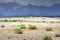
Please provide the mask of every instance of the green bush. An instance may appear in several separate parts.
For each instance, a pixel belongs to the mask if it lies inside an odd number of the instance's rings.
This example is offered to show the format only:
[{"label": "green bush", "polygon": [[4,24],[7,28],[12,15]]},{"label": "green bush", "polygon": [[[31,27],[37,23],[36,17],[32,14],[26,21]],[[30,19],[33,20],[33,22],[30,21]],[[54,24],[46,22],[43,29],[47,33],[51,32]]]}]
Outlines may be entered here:
[{"label": "green bush", "polygon": [[46,31],[52,31],[52,28],[48,27],[47,29],[46,27]]},{"label": "green bush", "polygon": [[6,27],[3,25],[1,25],[1,27]]},{"label": "green bush", "polygon": [[13,20],[13,22],[17,22],[17,20]]},{"label": "green bush", "polygon": [[44,23],[45,23],[45,21],[41,21]]},{"label": "green bush", "polygon": [[21,30],[22,29],[26,29],[26,26],[22,24],[23,25],[20,25]]},{"label": "green bush", "polygon": [[6,19],[4,20],[2,21],[4,22],[8,22],[8,20]]},{"label": "green bush", "polygon": [[56,23],[53,21],[49,22],[52,23]]},{"label": "green bush", "polygon": [[18,28],[16,28],[15,31],[16,34],[23,34],[23,30]]},{"label": "green bush", "polygon": [[60,34],[55,34],[55,37],[60,37]]},{"label": "green bush", "polygon": [[32,30],[36,29],[38,28],[34,25],[29,25],[29,29]]},{"label": "green bush", "polygon": [[45,35],[44,40],[53,40],[51,37],[47,36],[46,37]]},{"label": "green bush", "polygon": [[25,40],[27,39],[22,39]]}]

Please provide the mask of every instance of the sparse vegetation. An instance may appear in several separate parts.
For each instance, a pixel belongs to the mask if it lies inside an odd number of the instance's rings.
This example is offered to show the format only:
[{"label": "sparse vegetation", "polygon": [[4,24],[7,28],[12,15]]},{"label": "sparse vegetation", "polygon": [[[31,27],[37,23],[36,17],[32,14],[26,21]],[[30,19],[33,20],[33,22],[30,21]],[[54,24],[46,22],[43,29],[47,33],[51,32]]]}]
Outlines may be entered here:
[{"label": "sparse vegetation", "polygon": [[51,21],[50,23],[55,23],[55,21]]},{"label": "sparse vegetation", "polygon": [[46,30],[47,31],[51,31],[54,30],[50,27],[47,27]]},{"label": "sparse vegetation", "polygon": [[[22,20],[18,19],[13,19],[13,21],[10,17],[11,20],[6,19],[2,20],[0,20],[0,22],[31,22],[31,21],[25,21],[21,19]],[[44,21],[36,21],[36,22],[40,23],[40,22],[44,23],[49,22],[47,23],[60,23],[60,21],[49,21],[51,22],[47,21],[46,21],[42,20]],[[35,21],[32,21],[32,23],[33,22]]]},{"label": "sparse vegetation", "polygon": [[16,34],[23,34],[23,30],[19,28],[16,28],[15,31]]},{"label": "sparse vegetation", "polygon": [[8,39],[11,39],[11,37],[8,37]]},{"label": "sparse vegetation", "polygon": [[21,29],[26,29],[26,26],[22,24],[20,26]]},{"label": "sparse vegetation", "polygon": [[28,25],[30,30],[33,30],[38,28],[34,25]]},{"label": "sparse vegetation", "polygon": [[17,22],[17,20],[13,20],[13,22]]},{"label": "sparse vegetation", "polygon": [[45,40],[54,40],[49,36],[45,36],[44,39]]},{"label": "sparse vegetation", "polygon": [[[53,18],[51,19],[51,18],[46,18],[44,17],[44,18],[42,17],[40,18],[40,17],[36,17],[34,18],[34,17],[31,18],[30,16],[29,18],[24,18],[24,17],[17,17],[15,18],[15,17],[10,18],[8,17],[8,18],[2,18],[0,19],[0,40],[60,40],[60,24],[59,23],[60,23],[60,20],[57,19],[56,21],[55,18]],[[43,19],[42,18],[43,18]],[[45,19],[44,19],[45,18]],[[31,20],[30,20],[31,19]],[[37,19],[37,20],[36,20]]]},{"label": "sparse vegetation", "polygon": [[8,20],[6,19],[4,20],[2,21],[4,22],[8,22]]},{"label": "sparse vegetation", "polygon": [[27,39],[22,39],[25,40]]},{"label": "sparse vegetation", "polygon": [[19,22],[23,22],[23,20],[18,20]]},{"label": "sparse vegetation", "polygon": [[41,21],[44,23],[45,23],[45,21]]},{"label": "sparse vegetation", "polygon": [[3,25],[1,25],[1,27],[6,27]]},{"label": "sparse vegetation", "polygon": [[56,34],[55,33],[55,37],[60,37],[60,33]]}]

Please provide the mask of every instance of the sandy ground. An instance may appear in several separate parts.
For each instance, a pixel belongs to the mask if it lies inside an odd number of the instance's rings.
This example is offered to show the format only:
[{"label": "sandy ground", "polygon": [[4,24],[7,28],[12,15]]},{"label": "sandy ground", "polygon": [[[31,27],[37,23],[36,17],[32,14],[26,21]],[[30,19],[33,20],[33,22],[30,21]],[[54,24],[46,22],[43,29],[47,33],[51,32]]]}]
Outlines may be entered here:
[{"label": "sandy ground", "polygon": [[[35,22],[0,22],[0,26],[2,25],[6,25],[5,26],[4,28],[0,27],[0,36],[0,40],[25,40],[23,39],[28,40],[44,40],[42,39],[46,36],[51,36],[53,40],[60,40],[60,37],[55,37],[56,32],[57,33],[60,33],[60,23],[39,23]],[[23,30],[23,34],[15,34],[15,29],[18,28],[19,24],[20,26],[22,24],[26,25],[26,27],[27,29],[29,24],[34,25],[36,25],[38,29],[37,30],[33,30],[25,29]],[[33,19],[33,18],[31,18],[27,19],[29,18],[24,18],[24,20],[28,19],[26,20],[31,20],[32,21],[32,19],[34,20],[33,21],[35,20],[36,21],[40,21],[40,18],[35,18]],[[49,27],[53,28],[53,31],[45,31],[46,26],[47,27]],[[52,19],[49,18],[46,20],[50,21],[48,20],[52,21],[50,20],[55,21],[53,20],[57,21],[56,20],[55,18],[54,19],[50,18]],[[58,21],[60,21],[60,20],[57,20]],[[4,19],[3,17],[2,19]],[[19,18],[18,17],[18,19],[19,19]],[[21,17],[21,19],[22,19],[22,18]]]},{"label": "sandy ground", "polygon": [[[44,36],[48,35],[52,37],[53,39],[54,40],[60,40],[59,36],[58,38],[53,36],[55,36],[55,33],[59,33],[59,31],[55,30],[57,31],[50,31],[48,32],[43,30],[43,29],[31,30],[25,29],[23,33],[24,34],[15,34],[14,29],[16,28],[12,27],[14,28],[10,28],[6,27],[8,28],[0,28],[0,40],[25,40],[23,39],[30,40],[43,40]],[[41,32],[41,30],[42,30],[42,31]]]},{"label": "sandy ground", "polygon": [[[44,36],[47,35],[51,36],[53,40],[60,40],[60,38],[58,37],[54,37],[55,35],[55,33],[59,33],[60,29],[60,24],[52,23],[54,24],[48,23],[50,24],[46,23],[39,23],[27,22],[0,22],[0,25],[5,25],[5,27],[4,28],[0,27],[0,40],[25,40],[23,39],[30,40],[43,40]],[[25,24],[28,29],[28,25],[30,25],[28,24],[35,25],[39,28],[37,30],[33,30],[25,29],[23,33],[24,34],[15,34],[14,30],[16,30],[14,29],[19,27],[17,26],[21,24]],[[48,31],[50,32],[45,31],[45,27],[52,27],[53,29],[53,31]]]}]

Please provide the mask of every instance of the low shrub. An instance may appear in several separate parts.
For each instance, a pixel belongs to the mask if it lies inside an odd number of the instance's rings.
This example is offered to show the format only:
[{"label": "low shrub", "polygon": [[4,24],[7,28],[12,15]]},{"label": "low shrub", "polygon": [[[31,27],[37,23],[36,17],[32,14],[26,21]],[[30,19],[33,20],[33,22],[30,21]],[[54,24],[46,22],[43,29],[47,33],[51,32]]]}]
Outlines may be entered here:
[{"label": "low shrub", "polygon": [[47,36],[46,37],[45,35],[44,40],[53,40],[51,37]]},{"label": "low shrub", "polygon": [[44,23],[45,23],[45,21],[41,21]]},{"label": "low shrub", "polygon": [[23,30],[18,28],[16,28],[15,31],[16,34],[23,34]]},{"label": "low shrub", "polygon": [[11,39],[11,37],[8,37],[8,39]]},{"label": "low shrub", "polygon": [[6,27],[3,25],[1,25],[1,27]]},{"label": "low shrub", "polygon": [[49,22],[52,23],[56,23],[53,21]]},{"label": "low shrub", "polygon": [[56,34],[55,33],[55,37],[60,37],[60,33]]},{"label": "low shrub", "polygon": [[22,39],[25,40],[27,39]]},{"label": "low shrub", "polygon": [[8,22],[8,20],[6,19],[2,22]]},{"label": "low shrub", "polygon": [[22,24],[23,25],[20,25],[21,30],[22,29],[26,29],[26,26]]},{"label": "low shrub", "polygon": [[52,31],[53,29],[49,27],[45,29],[47,30],[45,31]]},{"label": "low shrub", "polygon": [[17,22],[17,20],[13,20],[13,22]]},{"label": "low shrub", "polygon": [[34,25],[29,25],[29,29],[33,30],[38,28]]}]

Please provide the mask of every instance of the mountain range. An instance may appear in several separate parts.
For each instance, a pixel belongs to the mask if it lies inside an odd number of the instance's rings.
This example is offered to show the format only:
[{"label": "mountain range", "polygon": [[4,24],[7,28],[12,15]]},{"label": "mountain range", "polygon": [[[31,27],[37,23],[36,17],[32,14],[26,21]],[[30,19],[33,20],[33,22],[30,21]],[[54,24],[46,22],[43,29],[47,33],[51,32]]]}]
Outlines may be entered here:
[{"label": "mountain range", "polygon": [[13,2],[15,3],[10,2],[8,3],[0,3],[0,17],[13,17],[26,16],[60,16],[60,4],[54,4],[54,5],[50,7],[44,6],[38,6],[32,5],[30,4],[26,6],[18,4],[19,3]]}]

